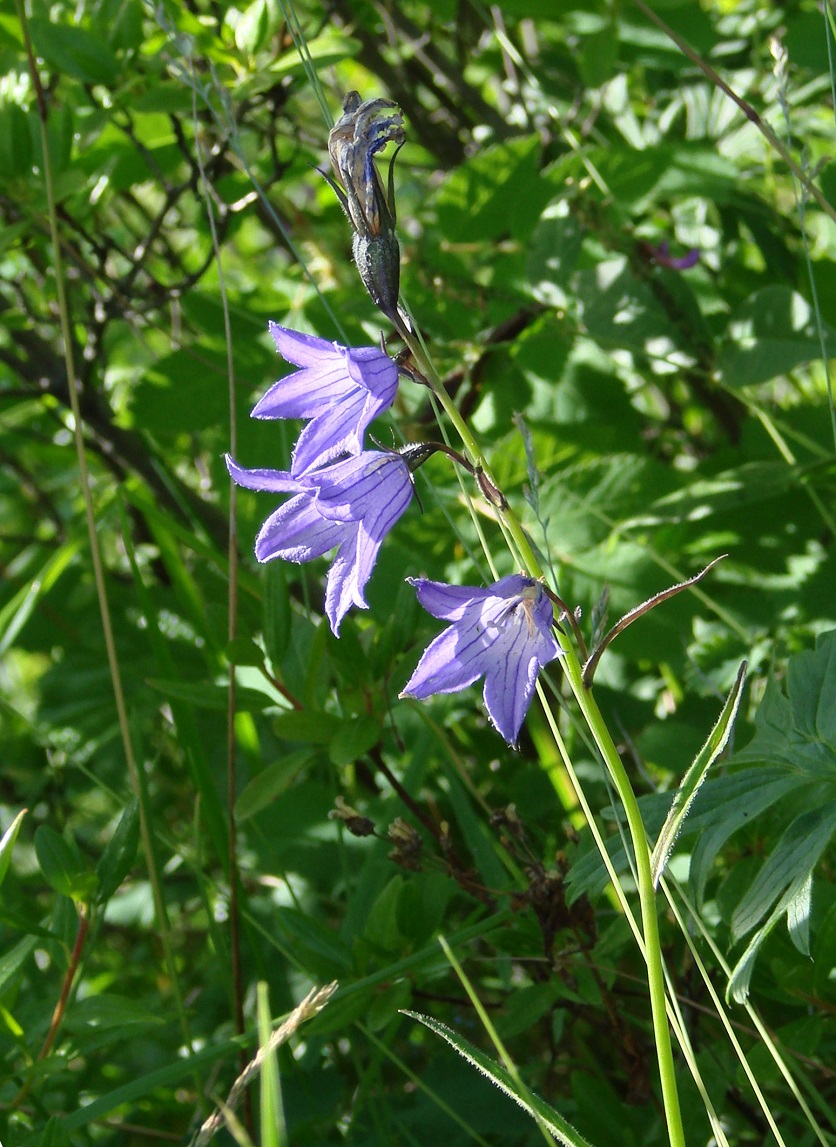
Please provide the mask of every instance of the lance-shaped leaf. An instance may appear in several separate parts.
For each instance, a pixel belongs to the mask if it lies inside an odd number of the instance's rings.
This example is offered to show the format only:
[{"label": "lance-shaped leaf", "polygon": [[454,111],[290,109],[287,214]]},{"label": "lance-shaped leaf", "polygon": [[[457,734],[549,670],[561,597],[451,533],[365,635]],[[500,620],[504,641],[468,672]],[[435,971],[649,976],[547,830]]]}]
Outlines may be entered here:
[{"label": "lance-shaped leaf", "polygon": [[695,797],[711,766],[727,747],[738,711],[748,664],[744,661],[739,668],[736,680],[722,711],[705,744],[697,755],[681,782],[653,850],[651,864],[654,887],[658,883],[672,851],[674,844]]},{"label": "lance-shaped leaf", "polygon": [[508,1071],[498,1065],[467,1040],[441,1023],[425,1015],[404,1009],[401,1013],[416,1020],[441,1037],[481,1073],[522,1108],[566,1147],[591,1147],[590,1143],[549,1104],[529,1091],[525,1096],[519,1095],[519,1089]]}]

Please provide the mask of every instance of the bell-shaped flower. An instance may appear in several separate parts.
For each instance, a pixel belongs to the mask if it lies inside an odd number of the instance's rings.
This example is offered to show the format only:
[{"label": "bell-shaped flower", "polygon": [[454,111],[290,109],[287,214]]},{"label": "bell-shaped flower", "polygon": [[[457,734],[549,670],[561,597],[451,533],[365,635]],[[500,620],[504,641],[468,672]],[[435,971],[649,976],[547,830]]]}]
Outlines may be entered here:
[{"label": "bell-shaped flower", "polygon": [[456,692],[485,677],[483,700],[491,722],[509,744],[515,744],[531,701],[539,669],[563,653],[552,631],[554,620],[552,603],[539,582],[516,573],[505,577],[487,588],[454,586],[421,578],[408,580],[415,586],[420,604],[432,615],[452,622],[427,648],[400,696],[422,699],[434,694]]},{"label": "bell-shaped flower", "polygon": [[414,492],[409,464],[397,452],[365,451],[310,473],[297,476],[285,471],[242,468],[226,455],[227,468],[235,482],[249,489],[291,494],[292,498],[267,518],[256,539],[255,554],[260,563],[279,558],[300,564],[336,550],[326,583],[325,612],[336,635],[342,619],[352,605],[369,608],[363,594],[383,539],[407,508]]},{"label": "bell-shaped flower", "polygon": [[393,404],[398,384],[398,366],[378,347],[349,348],[318,337],[293,331],[271,322],[268,327],[280,354],[300,370],[274,383],[253,409],[251,416],[262,419],[310,418],[298,439],[293,452],[290,474],[297,477],[323,465],[344,453],[359,454],[363,448],[363,437],[369,424]]}]

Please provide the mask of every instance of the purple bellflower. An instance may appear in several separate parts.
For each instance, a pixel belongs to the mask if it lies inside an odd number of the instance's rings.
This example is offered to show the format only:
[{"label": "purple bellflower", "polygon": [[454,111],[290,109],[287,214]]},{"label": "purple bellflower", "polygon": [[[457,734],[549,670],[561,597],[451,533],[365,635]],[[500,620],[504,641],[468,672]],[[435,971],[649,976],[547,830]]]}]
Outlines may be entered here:
[{"label": "purple bellflower", "polygon": [[244,469],[226,455],[228,471],[237,484],[255,490],[289,493],[294,496],[266,519],[256,539],[255,554],[260,563],[278,559],[301,563],[317,558],[336,548],[326,585],[325,612],[336,635],[342,619],[352,605],[368,608],[363,592],[372,572],[382,540],[404,512],[414,494],[410,466],[399,454],[367,450],[311,473],[295,476],[290,472],[267,469]]},{"label": "purple bellflower", "polygon": [[663,241],[655,247],[650,247],[651,258],[659,265],[676,270],[684,270],[689,269],[696,265],[700,257],[700,248],[692,248],[683,256],[675,257],[670,254],[668,242]]},{"label": "purple bellflower", "polygon": [[393,404],[398,384],[398,367],[392,359],[377,347],[348,348],[321,338],[293,331],[272,322],[268,326],[278,350],[285,359],[301,369],[275,383],[253,408],[252,417],[264,419],[302,418],[311,420],[302,431],[293,450],[290,474],[296,478],[331,461],[342,453],[359,454],[363,447],[362,438],[369,424]]},{"label": "purple bellflower", "polygon": [[420,604],[433,616],[453,622],[427,648],[400,696],[422,699],[434,694],[456,692],[485,677],[483,697],[487,713],[493,725],[509,744],[515,744],[532,698],[539,669],[563,653],[552,631],[554,620],[552,604],[540,583],[523,575],[509,575],[486,588],[453,586],[421,578],[407,580],[415,586]]}]

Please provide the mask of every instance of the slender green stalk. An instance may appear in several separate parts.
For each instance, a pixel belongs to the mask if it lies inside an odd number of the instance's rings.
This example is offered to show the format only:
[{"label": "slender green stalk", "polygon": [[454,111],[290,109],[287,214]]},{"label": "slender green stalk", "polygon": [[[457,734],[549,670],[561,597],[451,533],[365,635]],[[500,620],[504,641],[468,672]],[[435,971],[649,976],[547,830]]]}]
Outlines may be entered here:
[{"label": "slender green stalk", "polygon": [[[590,690],[583,684],[581,664],[568,635],[558,630],[558,638],[565,655],[561,659],[564,671],[581,712],[609,772],[624,808],[634,850],[654,1036],[670,1147],[686,1147],[675,1075],[672,1047],[666,1012],[665,979],[661,952],[655,892],[652,877],[649,846],[637,800],[606,724]],[[407,340],[413,354],[435,395],[459,435],[472,463],[480,468],[489,482],[493,484],[493,474],[477,440],[444,389],[419,337],[409,335]],[[505,502],[496,512],[513,551],[531,577],[545,580],[545,575],[518,518]]]}]

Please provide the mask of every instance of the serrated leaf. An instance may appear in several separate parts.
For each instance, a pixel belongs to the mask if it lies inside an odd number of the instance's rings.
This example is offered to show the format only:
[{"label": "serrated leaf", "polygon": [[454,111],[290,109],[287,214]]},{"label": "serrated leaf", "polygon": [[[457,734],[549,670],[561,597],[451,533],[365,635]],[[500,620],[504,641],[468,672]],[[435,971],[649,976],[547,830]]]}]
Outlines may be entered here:
[{"label": "serrated leaf", "polygon": [[591,1147],[588,1141],[547,1103],[531,1093],[524,1097],[520,1095],[518,1087],[508,1071],[498,1065],[463,1037],[437,1021],[421,1014],[405,1009],[402,1013],[421,1023],[446,1041],[466,1060],[488,1079],[556,1137],[557,1141],[567,1147]]},{"label": "serrated leaf", "polygon": [[99,882],[98,901],[103,904],[113,896],[132,867],[138,847],[140,830],[138,801],[133,797],[125,808],[114,832],[103,852],[96,869]]},{"label": "serrated leaf", "polygon": [[97,878],[76,846],[68,843],[57,832],[47,825],[40,825],[36,831],[34,837],[35,850],[41,872],[47,882],[58,893],[78,901],[87,902],[97,886]]},{"label": "serrated leaf", "polygon": [[[726,384],[734,388],[754,385],[774,378],[821,356],[821,343],[812,309],[800,294],[783,285],[774,284],[757,292],[746,301],[729,325],[728,339],[721,352],[720,369]],[[836,331],[825,325],[824,334],[828,357],[836,356]]]},{"label": "serrated leaf", "polygon": [[705,779],[711,766],[726,749],[732,732],[739,707],[746,675],[747,664],[744,660],[739,669],[736,680],[718,719],[707,740],[685,775],[676,793],[667,817],[654,847],[651,860],[653,882],[656,887],[664,870],[682,826],[700,787]]},{"label": "serrated leaf", "polygon": [[277,762],[267,767],[253,778],[242,790],[235,802],[235,821],[242,822],[266,808],[282,794],[301,770],[314,756],[314,751],[308,748],[295,751]]}]

